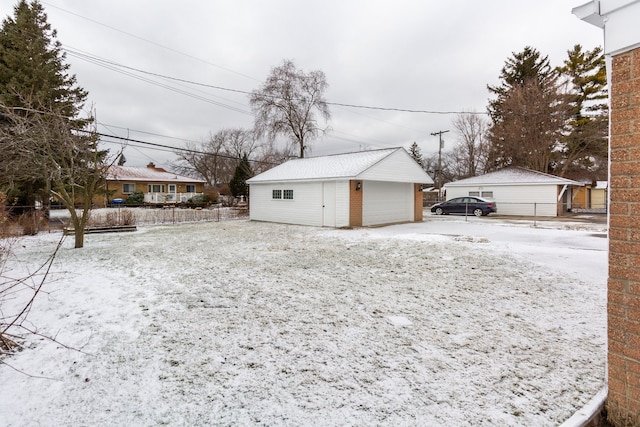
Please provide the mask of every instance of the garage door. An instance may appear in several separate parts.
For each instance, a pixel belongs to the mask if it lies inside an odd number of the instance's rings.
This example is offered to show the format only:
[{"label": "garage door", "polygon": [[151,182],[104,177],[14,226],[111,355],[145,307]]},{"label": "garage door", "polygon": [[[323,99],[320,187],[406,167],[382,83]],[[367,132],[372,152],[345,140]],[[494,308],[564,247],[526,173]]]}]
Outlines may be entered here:
[{"label": "garage door", "polygon": [[413,184],[409,183],[396,183],[373,181],[364,181],[363,186],[363,226],[413,221]]}]

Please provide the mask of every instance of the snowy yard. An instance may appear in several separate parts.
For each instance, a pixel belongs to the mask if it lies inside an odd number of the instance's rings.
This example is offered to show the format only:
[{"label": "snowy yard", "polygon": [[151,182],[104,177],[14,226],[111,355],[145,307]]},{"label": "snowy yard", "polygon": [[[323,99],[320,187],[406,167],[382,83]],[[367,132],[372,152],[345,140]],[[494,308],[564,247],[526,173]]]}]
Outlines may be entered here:
[{"label": "snowy yard", "polygon": [[[508,223],[492,218],[428,217],[423,222],[370,229],[339,230],[239,221],[144,227],[135,232],[86,236],[84,249],[73,249],[73,238],[66,239],[51,276],[29,317],[34,328],[79,351],[31,336],[23,350],[0,364],[0,426],[65,425],[311,425],[556,426],[568,418],[603,387],[605,372],[607,239],[602,237],[605,226],[546,222],[535,228],[526,223]],[[53,233],[21,239],[6,275],[19,276],[45,260],[62,235]],[[1,309],[5,315],[12,311],[8,300]]]}]

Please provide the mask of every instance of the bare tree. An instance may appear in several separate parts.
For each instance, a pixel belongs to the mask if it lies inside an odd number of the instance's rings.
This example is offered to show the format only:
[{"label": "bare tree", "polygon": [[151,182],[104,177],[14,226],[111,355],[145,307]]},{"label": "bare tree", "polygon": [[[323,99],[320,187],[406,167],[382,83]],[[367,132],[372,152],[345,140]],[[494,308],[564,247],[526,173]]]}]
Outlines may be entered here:
[{"label": "bare tree", "polygon": [[324,73],[318,70],[306,73],[296,68],[295,64],[289,60],[285,60],[282,65],[274,68],[261,88],[250,93],[250,104],[256,116],[254,125],[257,138],[265,136],[269,141],[274,141],[277,136],[282,135],[289,137],[290,141],[299,147],[300,158],[304,157],[305,152],[311,139],[317,136],[322,131],[317,122],[315,112],[319,113],[327,121],[330,117],[330,112],[324,94],[328,86]]},{"label": "bare tree", "polygon": [[280,148],[272,141],[265,144],[260,144],[254,154],[252,169],[255,175],[266,171],[296,156],[295,155],[291,146]]},{"label": "bare tree", "polygon": [[[17,305],[15,313],[4,309],[0,309],[0,356],[11,353],[16,347],[20,347],[19,340],[21,333],[28,333],[37,334],[31,328],[27,319],[36,298],[40,294],[48,276],[49,271],[64,239],[64,235],[59,241],[51,256],[38,268],[30,273],[25,277],[13,277],[5,274],[6,262],[10,256],[14,255],[12,249],[15,242],[5,235],[4,227],[0,227],[0,307],[9,299],[23,298],[24,303]],[[6,363],[1,358],[0,363]]]},{"label": "bare tree", "polygon": [[[73,129],[79,122],[70,122],[68,118],[42,108],[37,110],[9,107],[0,104],[0,111],[4,126],[0,127],[0,176],[4,185],[10,187],[14,182],[27,181],[41,181],[45,183],[45,198],[54,197],[69,210],[75,234],[75,248],[82,248],[84,243],[84,231],[88,220],[93,198],[104,186],[106,172],[109,166],[106,162],[107,151],[98,150],[98,138],[94,129],[80,131]],[[80,213],[76,208],[76,204],[81,206]],[[87,119],[86,123],[93,122]]]},{"label": "bare tree", "polygon": [[259,145],[254,137],[254,133],[249,130],[236,128],[234,129],[226,129],[221,131],[216,135],[224,140],[224,145],[226,148],[226,153],[230,156],[236,158],[239,162],[243,156],[251,156]]},{"label": "bare tree", "polygon": [[489,150],[489,144],[487,140],[487,133],[488,121],[483,117],[472,112],[459,114],[453,119],[452,123],[458,137],[457,145],[453,149],[447,156],[447,162],[451,164],[457,179],[475,176],[486,171],[487,158]]},{"label": "bare tree", "polygon": [[199,145],[192,143],[187,144],[186,150],[176,151],[180,161],[174,165],[176,170],[183,174],[191,176],[196,175],[202,177],[212,187],[222,183],[229,183],[237,166],[240,162],[244,155],[251,156],[259,147],[251,130],[237,128],[235,129],[224,129],[210,135],[209,140]]}]

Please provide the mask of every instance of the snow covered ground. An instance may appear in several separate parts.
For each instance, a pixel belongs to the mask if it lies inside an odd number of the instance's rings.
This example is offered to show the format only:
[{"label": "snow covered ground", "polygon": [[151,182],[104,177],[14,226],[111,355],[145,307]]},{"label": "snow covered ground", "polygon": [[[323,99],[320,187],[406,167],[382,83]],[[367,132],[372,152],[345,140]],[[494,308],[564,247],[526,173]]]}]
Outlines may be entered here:
[{"label": "snow covered ground", "polygon": [[[73,249],[73,238],[67,237],[42,294],[28,317],[41,334],[55,336],[60,343],[28,336],[25,349],[0,364],[0,426],[66,425],[332,425],[553,426],[562,423],[603,387],[605,374],[607,243],[604,225],[557,222],[507,222],[499,219],[427,216],[424,222],[377,228],[341,230],[238,221],[142,227],[137,232],[87,235],[84,249]],[[32,270],[52,252],[60,233],[21,238],[4,274],[18,277]],[[7,316],[20,295],[0,307]]]}]

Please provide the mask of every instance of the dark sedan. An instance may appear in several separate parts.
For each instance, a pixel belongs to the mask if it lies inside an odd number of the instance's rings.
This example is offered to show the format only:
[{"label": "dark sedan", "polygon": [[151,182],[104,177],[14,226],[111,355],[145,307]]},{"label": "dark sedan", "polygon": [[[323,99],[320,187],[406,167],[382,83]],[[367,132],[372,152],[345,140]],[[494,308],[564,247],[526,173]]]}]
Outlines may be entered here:
[{"label": "dark sedan", "polygon": [[497,207],[495,202],[484,198],[467,196],[468,197],[460,197],[451,199],[441,203],[436,204],[431,207],[431,212],[435,213],[439,215],[454,213],[461,214],[472,214],[476,216],[482,216],[497,212]]}]

